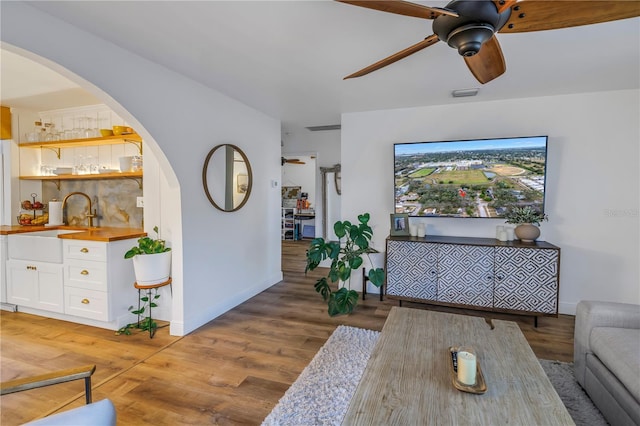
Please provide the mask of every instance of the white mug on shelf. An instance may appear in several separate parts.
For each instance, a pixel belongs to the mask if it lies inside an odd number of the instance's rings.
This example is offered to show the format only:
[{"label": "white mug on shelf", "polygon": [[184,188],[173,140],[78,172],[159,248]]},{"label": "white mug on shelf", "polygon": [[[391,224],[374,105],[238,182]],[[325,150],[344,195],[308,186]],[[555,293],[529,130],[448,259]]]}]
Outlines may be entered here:
[{"label": "white mug on shelf", "polygon": [[133,169],[133,156],[125,156],[119,158],[119,163],[120,171],[123,172],[131,172]]}]

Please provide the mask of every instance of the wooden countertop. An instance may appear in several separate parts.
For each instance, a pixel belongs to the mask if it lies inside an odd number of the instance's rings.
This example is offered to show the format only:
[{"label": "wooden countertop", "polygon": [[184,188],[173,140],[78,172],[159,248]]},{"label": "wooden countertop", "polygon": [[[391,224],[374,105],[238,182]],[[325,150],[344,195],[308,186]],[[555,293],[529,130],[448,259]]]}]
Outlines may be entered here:
[{"label": "wooden countertop", "polygon": [[107,242],[141,237],[146,235],[143,229],[136,228],[101,227],[93,228],[66,226],[22,226],[16,225],[10,226],[4,225],[0,227],[0,235],[6,235],[48,230],[54,230],[58,229],[69,230],[76,230],[81,232],[76,232],[58,235],[58,238],[67,239],[97,241]]}]

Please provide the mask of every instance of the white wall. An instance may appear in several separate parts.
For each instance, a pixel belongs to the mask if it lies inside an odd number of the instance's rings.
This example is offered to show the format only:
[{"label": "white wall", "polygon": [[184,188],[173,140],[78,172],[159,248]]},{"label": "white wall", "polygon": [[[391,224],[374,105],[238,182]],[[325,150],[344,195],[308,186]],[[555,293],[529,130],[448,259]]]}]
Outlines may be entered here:
[{"label": "white wall", "polygon": [[[640,138],[640,91],[630,90],[502,101],[463,103],[456,105],[414,108],[343,114],[341,143],[343,179],[342,216],[346,220],[366,211],[371,213],[375,247],[382,250],[389,231],[389,214],[393,212],[393,142],[405,142],[538,135],[549,135],[546,202],[545,209],[551,219],[541,225],[541,239],[561,247],[560,312],[573,314],[578,300],[587,299],[640,303],[639,250],[639,210],[640,178],[638,165]],[[428,234],[494,238],[496,225],[503,224],[502,220],[473,219],[423,218]]]},{"label": "white wall", "polygon": [[[270,180],[280,180],[280,125],[278,121],[202,85],[32,8],[23,2],[2,2],[2,42],[51,60],[46,65],[83,86],[136,128],[158,160],[159,169],[166,180],[165,191],[155,208],[159,209],[160,227],[173,249],[174,307],[170,333],[181,335],[189,332],[266,288],[281,280],[280,259],[280,189],[270,187]],[[211,148],[220,143],[232,143],[244,150],[251,162],[254,175],[254,186],[248,203],[237,213],[225,213],[215,210],[204,195],[201,174],[205,156]],[[145,208],[145,223],[150,230],[155,224],[148,222]]]}]

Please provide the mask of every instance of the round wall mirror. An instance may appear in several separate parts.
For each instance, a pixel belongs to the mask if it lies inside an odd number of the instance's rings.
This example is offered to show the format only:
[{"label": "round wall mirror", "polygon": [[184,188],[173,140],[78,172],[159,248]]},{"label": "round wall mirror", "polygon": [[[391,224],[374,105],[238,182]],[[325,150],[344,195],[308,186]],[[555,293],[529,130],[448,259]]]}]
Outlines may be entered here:
[{"label": "round wall mirror", "polygon": [[244,152],[236,146],[231,144],[221,144],[214,147],[207,155],[204,164],[202,176],[205,194],[213,206],[221,211],[232,212],[241,208],[248,201],[252,186],[252,173],[249,161]]}]

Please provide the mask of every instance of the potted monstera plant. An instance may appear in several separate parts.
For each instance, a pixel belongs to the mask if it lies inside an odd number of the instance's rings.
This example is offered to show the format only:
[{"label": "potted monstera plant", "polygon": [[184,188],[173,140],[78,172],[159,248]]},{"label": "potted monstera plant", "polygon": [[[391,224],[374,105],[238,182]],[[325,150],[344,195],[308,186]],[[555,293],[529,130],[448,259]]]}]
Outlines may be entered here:
[{"label": "potted monstera plant", "polygon": [[152,228],[156,234],[157,238],[153,239],[148,236],[142,237],[138,239],[138,245],[133,247],[125,253],[124,258],[128,259],[132,258],[136,280],[139,285],[147,285],[158,284],[167,281],[170,275],[171,265],[171,248],[166,246],[165,241],[159,238],[158,227]]},{"label": "potted monstera plant", "polygon": [[[351,272],[362,267],[366,256],[373,267],[369,254],[378,252],[369,245],[374,233],[368,223],[370,216],[368,212],[358,216],[358,224],[353,224],[348,221],[339,221],[334,224],[334,231],[339,241],[326,241],[322,238],[315,238],[311,243],[307,253],[307,263],[305,272],[316,269],[323,260],[330,259],[331,263],[327,276],[319,279],[315,285],[315,289],[323,298],[328,305],[328,312],[330,316],[351,313],[357,304],[359,296],[357,292],[350,287]],[[369,281],[379,288],[384,283],[384,269],[372,267],[368,274]]]},{"label": "potted monstera plant", "polygon": [[542,213],[530,206],[523,207],[512,207],[505,216],[506,223],[514,224],[518,224],[514,230],[516,236],[523,242],[533,242],[539,237],[540,231],[538,227],[542,221],[548,220],[547,215]]}]

